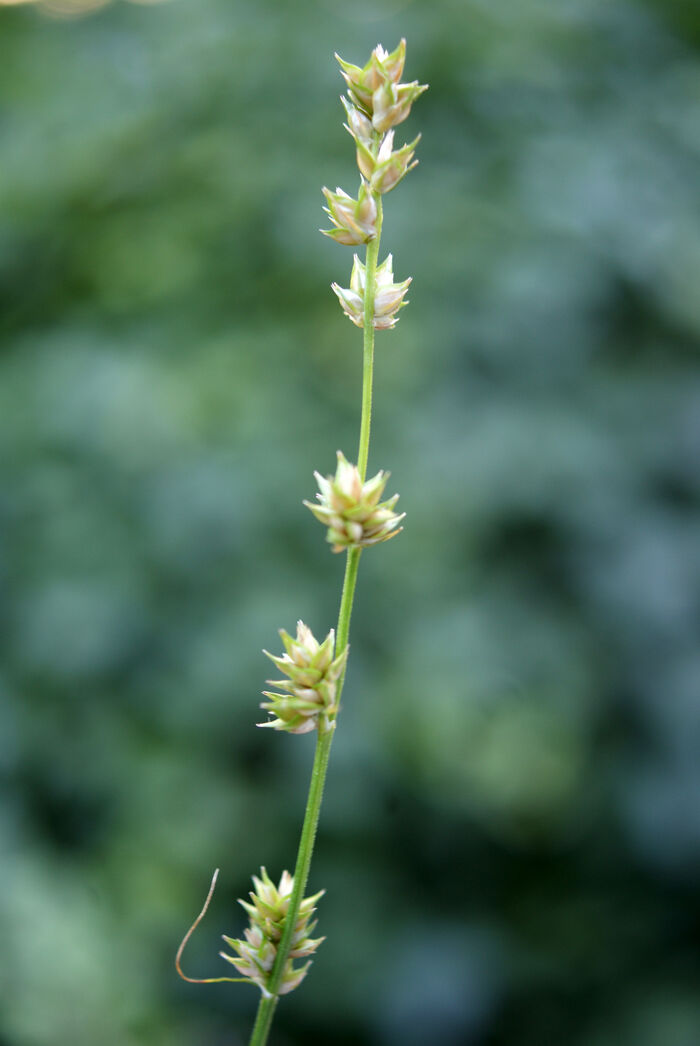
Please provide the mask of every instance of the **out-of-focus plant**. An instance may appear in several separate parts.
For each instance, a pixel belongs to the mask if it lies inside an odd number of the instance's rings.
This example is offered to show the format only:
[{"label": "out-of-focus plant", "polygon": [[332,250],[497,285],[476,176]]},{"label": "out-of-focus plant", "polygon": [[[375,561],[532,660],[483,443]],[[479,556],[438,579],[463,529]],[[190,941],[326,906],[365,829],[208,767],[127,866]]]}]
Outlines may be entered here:
[{"label": "out-of-focus plant", "polygon": [[316,750],[294,874],[284,871],[277,887],[263,868],[248,902],[240,901],[251,919],[243,939],[223,938],[235,954],[219,953],[243,975],[239,978],[194,979],[183,974],[180,962],[185,945],[207,909],[217,878],[216,872],[204,908],[182,942],[176,960],[177,972],[186,980],[201,983],[240,981],[257,985],[262,994],[249,1046],[265,1046],[279,996],[295,989],[304,978],[312,960],[296,967],[293,960],[313,954],[322,940],[309,937],[315,925],[308,922],[323,891],[305,899],[329,757],[339,710],[349,648],[349,631],[360,557],[364,548],[392,539],[400,532],[403,515],[394,511],[398,495],[382,500],[389,474],[383,471],[366,479],[371,426],[375,330],[393,328],[411,280],[394,283],[392,254],[378,264],[383,211],[382,198],[415,166],[414,151],[420,137],[394,151],[394,127],[406,119],[415,100],[428,85],[402,82],[406,45],[403,39],[391,54],[378,44],[363,68],[337,57],[349,92],[343,102],[349,122],[344,126],[354,140],[361,181],[356,199],[341,189],[323,191],[333,228],[320,231],[344,246],[367,246],[364,265],[355,254],[349,289],[331,284],[345,314],[363,331],[363,380],[358,462],[352,465],[339,450],[335,475],[324,477],[317,472],[318,503],[303,502],[326,528],[333,553],[346,552],[346,565],[337,626],[320,643],[304,623],[298,621],[296,639],[281,629],[285,652],[279,657],[264,651],[286,678],[267,682],[274,690],[263,692],[267,700],[261,705],[272,717],[261,726],[296,734],[317,731]]}]

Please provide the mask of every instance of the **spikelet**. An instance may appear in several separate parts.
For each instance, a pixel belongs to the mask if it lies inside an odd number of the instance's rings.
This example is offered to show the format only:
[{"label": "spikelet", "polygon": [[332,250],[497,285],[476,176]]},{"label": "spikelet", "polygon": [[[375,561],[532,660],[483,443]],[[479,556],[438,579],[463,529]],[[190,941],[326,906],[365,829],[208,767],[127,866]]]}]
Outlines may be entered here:
[{"label": "spikelet", "polygon": [[334,225],[333,229],[320,231],[325,235],[343,245],[360,245],[368,242],[376,236],[377,205],[363,178],[356,200],[338,187],[334,193],[324,186],[322,191],[329,205],[324,210]]},{"label": "spikelet", "polygon": [[377,45],[364,67],[359,67],[345,61],[336,54],[351,102],[372,124],[376,132],[383,133],[407,118],[413,103],[428,87],[415,82],[399,83],[404,68],[406,43],[403,38],[394,52],[388,53],[381,45]]},{"label": "spikelet", "polygon": [[[220,953],[221,957],[234,966],[243,975],[259,986],[264,996],[271,997],[268,986],[284,927],[294,884],[294,877],[285,870],[277,887],[262,867],[260,877],[252,876],[255,889],[250,892],[250,902],[238,901],[249,915],[249,925],[244,932],[244,939],[233,939],[223,934],[224,941],[235,954]],[[312,955],[325,938],[310,938],[317,922],[310,922],[316,903],[325,891],[320,892],[303,900],[300,905],[289,955],[280,983],[279,994],[287,994],[300,984],[312,964],[308,961],[300,967],[294,967],[294,960]]]},{"label": "spikelet", "polygon": [[321,734],[333,728],[338,709],[337,698],[337,685],[345,666],[348,650],[347,646],[338,657],[334,657],[335,632],[331,630],[321,644],[303,622],[298,621],[296,640],[283,630],[279,630],[286,652],[279,657],[263,651],[288,678],[280,680],[267,680],[268,684],[283,692],[264,691],[263,695],[269,699],[260,705],[275,718],[258,725],[301,735],[317,728]]},{"label": "spikelet", "polygon": [[363,483],[356,465],[350,464],[339,450],[337,454],[338,463],[335,476],[323,477],[317,471],[315,475],[319,488],[318,503],[304,502],[319,521],[328,527],[327,539],[332,546],[332,551],[338,553],[351,548],[364,548],[390,539],[400,532],[399,524],[406,514],[397,515],[393,510],[398,498],[398,494],[385,501],[380,501],[390,473],[381,471],[371,479]]},{"label": "spikelet", "polygon": [[[398,321],[396,314],[400,308],[409,303],[403,299],[411,282],[410,277],[399,283],[393,283],[392,255],[389,254],[383,263],[376,268],[373,325],[375,329],[392,329]],[[331,285],[346,315],[357,327],[363,327],[364,319],[364,300],[366,277],[365,267],[355,254],[354,261],[349,288],[342,288],[336,282]]]}]

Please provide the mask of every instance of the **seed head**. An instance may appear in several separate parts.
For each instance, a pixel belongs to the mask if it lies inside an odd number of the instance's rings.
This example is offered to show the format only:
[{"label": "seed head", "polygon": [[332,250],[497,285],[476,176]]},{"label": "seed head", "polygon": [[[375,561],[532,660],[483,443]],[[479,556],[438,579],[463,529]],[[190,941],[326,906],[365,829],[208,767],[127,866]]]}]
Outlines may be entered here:
[{"label": "seed head", "polygon": [[428,89],[428,85],[422,85],[415,81],[408,84],[396,84],[386,81],[379,86],[373,93],[372,107],[372,124],[376,131],[383,133],[402,122],[408,117],[413,103],[424,91]]},{"label": "seed head", "polygon": [[376,234],[377,206],[366,182],[362,180],[357,199],[351,197],[338,187],[334,193],[324,186],[322,191],[328,203],[324,209],[336,228],[329,230],[319,230],[325,235],[344,245],[358,245],[369,242]]},{"label": "seed head", "polygon": [[371,116],[373,92],[385,81],[397,83],[401,77],[405,61],[406,42],[403,38],[394,52],[388,54],[381,44],[377,45],[363,68],[344,61],[339,55],[335,56],[341,68],[341,73],[346,83],[351,100]]},{"label": "seed head", "polygon": [[363,174],[369,180],[370,188],[375,192],[385,194],[395,187],[409,171],[417,165],[417,160],[412,161],[415,148],[421,138],[420,133],[411,143],[405,144],[400,150],[392,151],[394,131],[390,130],[385,136],[375,159],[370,150],[358,145],[357,153],[358,165]]},{"label": "seed head", "polygon": [[[373,325],[375,329],[392,329],[398,321],[397,311],[409,302],[403,299],[411,282],[411,277],[399,283],[393,283],[392,255],[390,253],[383,263],[376,268],[376,275]],[[364,321],[364,301],[366,274],[366,268],[355,254],[350,283],[350,288],[341,288],[336,282],[331,285],[345,313],[356,326],[363,327]]]},{"label": "seed head", "polygon": [[315,475],[319,488],[317,496],[319,504],[304,502],[319,521],[328,527],[327,539],[332,546],[332,551],[338,553],[350,548],[364,548],[390,539],[400,532],[399,524],[406,514],[396,514],[393,510],[398,498],[398,494],[385,501],[380,501],[390,473],[381,471],[371,479],[363,483],[356,465],[350,464],[339,450],[337,456],[338,462],[335,476],[323,477],[317,471]]},{"label": "seed head", "polygon": [[413,101],[428,87],[415,81],[407,84],[398,83],[404,69],[406,44],[403,38],[394,52],[388,53],[381,45],[377,45],[365,66],[360,67],[344,61],[336,54],[351,102],[370,120],[375,131],[382,133],[407,118]]},{"label": "seed head", "polygon": [[[238,901],[249,915],[249,925],[244,932],[245,939],[232,939],[224,934],[223,939],[235,954],[230,955],[222,951],[220,955],[243,975],[258,985],[264,996],[270,997],[269,980],[283,932],[295,879],[288,871],[283,872],[278,886],[274,885],[263,866],[260,877],[252,876],[255,890],[250,893],[250,903],[242,900]],[[303,979],[311,964],[311,961],[296,969],[292,960],[312,955],[325,938],[312,939],[310,935],[316,926],[316,922],[309,923],[317,902],[325,891],[320,892],[301,901],[292,941],[292,945],[282,978],[279,993],[285,994],[293,990]]]},{"label": "seed head", "polygon": [[345,666],[348,650],[347,646],[338,657],[334,657],[335,632],[331,630],[322,643],[318,642],[305,624],[299,620],[295,640],[283,629],[280,633],[286,652],[279,657],[264,651],[266,655],[288,678],[280,680],[267,680],[268,684],[282,693],[264,691],[262,695],[269,699],[260,705],[275,718],[257,725],[298,734],[306,733],[316,728],[322,733],[333,728],[338,709],[337,696],[337,685]]}]

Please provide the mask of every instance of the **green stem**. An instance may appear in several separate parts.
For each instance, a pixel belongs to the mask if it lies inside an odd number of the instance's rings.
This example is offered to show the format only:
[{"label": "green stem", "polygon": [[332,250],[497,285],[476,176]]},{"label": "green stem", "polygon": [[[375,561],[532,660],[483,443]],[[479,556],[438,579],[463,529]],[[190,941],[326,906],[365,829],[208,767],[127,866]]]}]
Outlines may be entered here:
[{"label": "green stem", "polygon": [[[268,984],[269,997],[261,997],[249,1046],[265,1046],[273,1019],[284,969],[287,963],[300,906],[305,894],[314,847],[334,729],[318,734],[309,790],[294,874],[294,884],[275,961]],[[374,328],[373,323],[376,271],[382,220],[381,196],[377,195],[377,235],[367,246],[366,259],[362,409],[358,468],[364,481],[368,459],[371,417],[374,343]],[[352,548],[348,550],[336,635],[335,656],[340,655],[348,645],[349,633],[361,548]],[[337,698],[339,703],[344,683],[345,671],[338,682]]]},{"label": "green stem", "polygon": [[[268,986],[271,997],[262,997],[259,1004],[258,1011],[249,1046],[265,1046],[274,1014],[281,979],[286,965],[300,905],[306,889],[320,811],[328,762],[334,731],[332,729],[322,734],[318,734],[309,790],[294,874],[294,885],[276,958]],[[340,653],[346,648],[361,549],[350,549],[348,553],[338,622],[336,652]],[[341,677],[338,683],[338,700],[345,680]]]},{"label": "green stem", "polygon": [[250,1041],[251,1046],[261,1046],[266,1042],[272,1022],[278,999],[275,995],[271,997],[261,997]]},{"label": "green stem", "polygon": [[375,194],[377,208],[376,237],[368,243],[366,250],[363,343],[363,369],[362,414],[358,458],[358,469],[362,480],[365,480],[368,458],[372,408],[373,370],[374,364],[374,306],[376,286],[376,273],[383,216],[381,194]]}]

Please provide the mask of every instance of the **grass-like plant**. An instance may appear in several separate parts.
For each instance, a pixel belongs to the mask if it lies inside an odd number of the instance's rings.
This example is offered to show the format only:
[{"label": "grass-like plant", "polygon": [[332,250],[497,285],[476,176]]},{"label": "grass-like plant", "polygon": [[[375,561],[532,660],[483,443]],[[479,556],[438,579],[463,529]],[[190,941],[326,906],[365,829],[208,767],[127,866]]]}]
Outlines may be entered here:
[{"label": "grass-like plant", "polygon": [[398,496],[382,499],[389,474],[382,471],[366,480],[371,424],[375,330],[393,329],[411,279],[394,282],[392,255],[378,263],[383,211],[382,198],[415,166],[414,151],[419,138],[394,150],[394,128],[408,117],[414,101],[428,85],[400,82],[405,62],[405,39],[389,54],[378,44],[363,68],[337,57],[347,89],[345,126],[355,145],[361,184],[356,199],[340,189],[323,189],[332,229],[321,231],[341,245],[366,247],[364,264],[355,253],[349,288],[331,284],[347,317],[363,331],[363,373],[361,421],[357,464],[352,464],[338,451],[336,474],[326,477],[315,473],[319,489],[316,503],[303,502],[326,528],[333,553],[346,553],[346,565],[336,633],[332,628],[320,643],[301,620],[294,637],[281,630],[284,651],[279,657],[264,651],[284,678],[269,681],[262,707],[271,717],[259,726],[299,734],[316,731],[316,749],[294,874],[284,871],[276,886],[263,867],[248,901],[240,901],[250,918],[242,939],[223,937],[230,951],[220,953],[242,976],[198,979],[184,975],[180,962],[185,945],[207,910],[219,871],[214,876],[205,905],[179,948],[175,964],[183,979],[197,983],[236,981],[257,985],[262,993],[249,1046],[265,1046],[279,997],[293,990],[304,978],[322,938],[313,938],[315,904],[324,892],[304,898],[312,858],[330,752],[338,715],[348,656],[350,623],[361,552],[367,547],[390,540],[400,532],[403,515],[395,511]]}]

